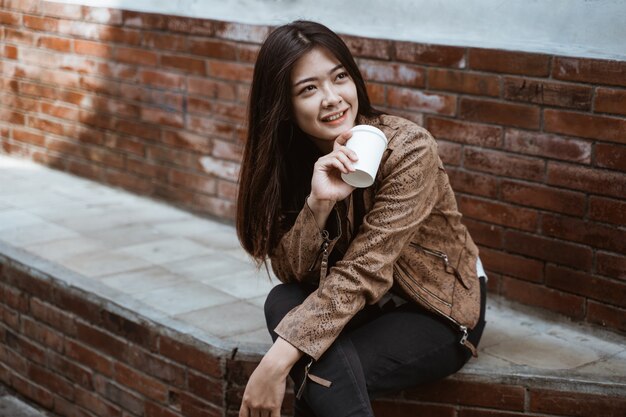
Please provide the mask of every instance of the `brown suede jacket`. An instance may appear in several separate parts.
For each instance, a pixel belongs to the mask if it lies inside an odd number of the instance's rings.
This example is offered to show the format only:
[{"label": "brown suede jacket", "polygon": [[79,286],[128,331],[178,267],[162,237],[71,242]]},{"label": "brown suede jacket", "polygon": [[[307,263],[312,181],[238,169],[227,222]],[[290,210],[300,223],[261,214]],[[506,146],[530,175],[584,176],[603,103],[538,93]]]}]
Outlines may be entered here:
[{"label": "brown suede jacket", "polygon": [[[329,216],[326,229],[320,230],[306,201],[291,228],[284,234],[270,257],[272,268],[282,282],[302,281],[319,283],[319,287],[300,305],[289,312],[275,329],[275,333],[317,361],[333,342],[350,319],[366,305],[376,303],[393,287],[403,297],[447,318],[459,331],[460,342],[475,353],[473,346],[466,340],[468,328],[474,328],[479,318],[480,302],[480,288],[476,268],[478,250],[463,224],[448,177],[437,152],[437,144],[428,131],[409,121],[395,116],[383,115],[372,119],[359,118],[358,123],[372,125],[382,130],[388,139],[388,147],[383,156],[375,183],[363,192],[364,217],[358,231],[342,230],[340,208],[339,202]],[[344,254],[326,274],[324,249],[330,254],[344,237]],[[328,229],[336,231],[336,236],[329,235]]]}]

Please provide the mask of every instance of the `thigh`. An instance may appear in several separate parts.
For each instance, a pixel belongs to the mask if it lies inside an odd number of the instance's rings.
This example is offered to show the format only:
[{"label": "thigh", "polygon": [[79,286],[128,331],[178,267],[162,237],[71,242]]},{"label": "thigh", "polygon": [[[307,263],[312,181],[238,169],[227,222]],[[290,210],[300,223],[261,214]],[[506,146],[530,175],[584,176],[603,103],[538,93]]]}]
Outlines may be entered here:
[{"label": "thigh", "polygon": [[375,397],[381,394],[400,390],[424,383],[435,381],[458,371],[467,361],[471,355],[459,342],[461,333],[450,324],[414,304],[405,304],[352,331],[348,334],[358,353],[370,396]]}]

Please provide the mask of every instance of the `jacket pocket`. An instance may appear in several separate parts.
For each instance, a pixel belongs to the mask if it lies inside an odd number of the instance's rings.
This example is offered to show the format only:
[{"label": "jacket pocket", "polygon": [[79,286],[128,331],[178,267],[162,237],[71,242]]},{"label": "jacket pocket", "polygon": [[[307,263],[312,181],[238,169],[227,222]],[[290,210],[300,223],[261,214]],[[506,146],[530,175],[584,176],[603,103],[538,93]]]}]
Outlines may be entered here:
[{"label": "jacket pocket", "polygon": [[[444,269],[448,274],[452,274],[466,289],[469,289],[469,285],[466,281],[462,275],[454,265],[452,265],[448,256],[446,253],[438,250],[427,248],[412,241],[409,245],[415,249],[419,250],[429,255],[440,259],[443,265]],[[465,248],[463,248],[461,252],[465,252]]]}]

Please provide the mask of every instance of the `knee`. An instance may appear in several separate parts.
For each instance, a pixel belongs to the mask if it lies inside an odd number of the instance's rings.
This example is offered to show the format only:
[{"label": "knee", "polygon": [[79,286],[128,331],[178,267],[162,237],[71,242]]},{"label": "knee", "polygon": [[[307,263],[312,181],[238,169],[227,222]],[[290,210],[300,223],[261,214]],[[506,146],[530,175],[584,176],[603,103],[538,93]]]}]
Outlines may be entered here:
[{"label": "knee", "polygon": [[288,284],[278,284],[271,289],[264,303],[264,313],[266,318],[276,317],[278,314],[281,318],[297,305],[301,304],[304,299],[302,290],[298,283],[290,283]]}]

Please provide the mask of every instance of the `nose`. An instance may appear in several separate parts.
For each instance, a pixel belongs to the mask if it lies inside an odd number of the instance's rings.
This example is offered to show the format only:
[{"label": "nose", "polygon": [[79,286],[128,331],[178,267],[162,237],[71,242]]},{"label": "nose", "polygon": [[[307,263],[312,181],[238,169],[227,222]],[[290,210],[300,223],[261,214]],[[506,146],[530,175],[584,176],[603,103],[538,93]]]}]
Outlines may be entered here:
[{"label": "nose", "polygon": [[335,106],[342,102],[342,98],[341,96],[334,86],[328,86],[324,88],[324,96],[322,102],[322,106],[326,108]]}]

